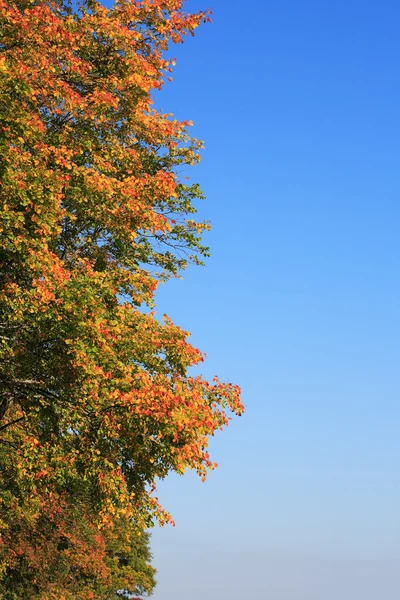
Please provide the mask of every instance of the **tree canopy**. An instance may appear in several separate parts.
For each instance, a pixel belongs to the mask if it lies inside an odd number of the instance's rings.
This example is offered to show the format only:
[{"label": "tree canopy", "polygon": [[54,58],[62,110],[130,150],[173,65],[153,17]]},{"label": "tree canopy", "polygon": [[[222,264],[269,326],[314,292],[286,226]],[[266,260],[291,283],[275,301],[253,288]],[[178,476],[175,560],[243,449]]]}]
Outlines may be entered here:
[{"label": "tree canopy", "polygon": [[[27,571],[39,598],[110,598],[109,592],[91,592],[97,577],[103,577],[106,590],[117,564],[137,574],[137,592],[126,574],[126,587],[138,593],[152,590],[151,568],[115,556],[131,556],[141,528],[172,520],[155,497],[156,479],[193,468],[203,478],[214,465],[207,451],[208,437],[228,423],[228,411],[240,414],[243,409],[238,386],[191,376],[189,368],[203,361],[203,354],[189,343],[187,333],[165,316],[161,322],[153,311],[156,286],[209,255],[201,239],[209,223],[196,220],[196,202],[203,197],[199,186],[179,177],[182,169],[199,161],[200,142],[189,135],[189,124],[156,110],[152,91],[161,89],[175,62],[165,54],[171,43],[178,43],[209,17],[207,13],[185,14],[182,0],[121,0],[110,9],[93,0],[76,3],[62,0],[0,0],[0,555],[0,583]],[[73,587],[77,581],[88,581],[81,591]],[[146,563],[146,542],[141,542]]]}]

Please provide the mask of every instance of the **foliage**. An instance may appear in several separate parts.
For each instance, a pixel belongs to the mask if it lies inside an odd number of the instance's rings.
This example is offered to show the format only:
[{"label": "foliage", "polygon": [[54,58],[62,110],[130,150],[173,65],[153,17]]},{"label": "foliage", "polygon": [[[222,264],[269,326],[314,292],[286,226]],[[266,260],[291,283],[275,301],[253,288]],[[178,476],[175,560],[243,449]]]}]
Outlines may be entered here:
[{"label": "foliage", "polygon": [[[29,571],[37,560],[37,569],[46,578],[46,559],[58,561],[60,573],[84,562],[80,547],[107,548],[117,531],[150,526],[155,518],[161,523],[170,520],[154,495],[156,479],[188,468],[196,470],[203,479],[214,466],[207,452],[207,438],[228,423],[227,409],[240,414],[242,409],[237,386],[190,376],[189,369],[203,360],[201,352],[189,344],[187,334],[165,317],[161,323],[153,312],[156,285],[178,275],[190,262],[199,263],[209,252],[200,239],[209,224],[195,221],[195,201],[203,197],[197,184],[190,185],[177,174],[198,161],[201,143],[188,135],[189,122],[180,122],[154,108],[151,90],[160,90],[175,61],[163,57],[170,43],[178,43],[208,17],[207,13],[187,14],[182,11],[182,0],[122,0],[109,10],[93,0],[70,4],[63,0],[0,0],[0,451],[1,483],[0,524],[3,579],[21,556]],[[68,568],[61,567],[66,530],[71,532]],[[10,510],[18,515],[22,534],[18,538],[16,519],[9,520]],[[40,543],[41,538],[54,541],[50,547]]]},{"label": "foliage", "polygon": [[148,545],[148,535],[135,529],[125,515],[113,519],[112,527],[103,527],[100,531],[96,525],[96,515],[91,514],[83,498],[78,499],[66,494],[57,496],[54,492],[43,491],[40,495],[35,494],[14,505],[6,515],[4,533],[0,553],[3,576],[0,580],[0,597],[4,600],[17,600],[21,598],[29,598],[33,600],[110,600],[120,598],[131,598],[133,594],[151,594],[155,584],[154,570],[150,563],[151,556]]}]

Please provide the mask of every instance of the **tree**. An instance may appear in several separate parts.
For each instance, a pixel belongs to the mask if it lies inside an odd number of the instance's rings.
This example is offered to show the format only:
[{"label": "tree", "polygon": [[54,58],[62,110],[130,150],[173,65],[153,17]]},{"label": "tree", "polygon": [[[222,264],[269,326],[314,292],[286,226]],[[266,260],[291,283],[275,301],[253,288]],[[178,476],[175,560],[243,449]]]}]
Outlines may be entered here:
[{"label": "tree", "polygon": [[[209,223],[195,221],[195,202],[203,197],[198,185],[180,179],[178,172],[198,161],[201,143],[188,135],[189,122],[181,122],[153,107],[152,90],[160,90],[175,61],[163,57],[170,43],[178,43],[208,17],[208,13],[187,14],[182,11],[183,0],[120,0],[111,10],[92,0],[77,3],[64,0],[0,0],[0,428],[1,478],[0,529],[4,540],[14,529],[7,516],[13,508],[29,526],[39,527],[46,506],[65,506],[61,522],[75,524],[73,498],[84,500],[80,533],[93,548],[102,543],[85,528],[91,524],[108,537],[122,518],[135,529],[171,520],[154,495],[156,479],[194,468],[203,479],[214,465],[207,452],[208,437],[228,423],[227,411],[242,412],[238,386],[191,376],[190,367],[203,361],[203,355],[188,342],[188,334],[166,317],[159,322],[154,311],[154,293],[158,284],[178,275],[190,262],[200,264],[209,251],[200,240]],[[3,543],[3,577],[15,558]]]},{"label": "tree", "polygon": [[113,519],[113,527],[104,527],[100,531],[96,525],[96,515],[91,514],[89,505],[80,498],[74,498],[69,494],[57,495],[52,492],[41,493],[22,505],[15,504],[12,511],[7,512],[5,524],[6,528],[0,549],[0,558],[4,576],[0,580],[0,597],[4,600],[17,600],[22,598],[54,600],[109,600],[121,598],[132,598],[133,594],[151,594],[155,585],[154,570],[150,563],[151,558],[148,534],[138,531],[124,515]]}]

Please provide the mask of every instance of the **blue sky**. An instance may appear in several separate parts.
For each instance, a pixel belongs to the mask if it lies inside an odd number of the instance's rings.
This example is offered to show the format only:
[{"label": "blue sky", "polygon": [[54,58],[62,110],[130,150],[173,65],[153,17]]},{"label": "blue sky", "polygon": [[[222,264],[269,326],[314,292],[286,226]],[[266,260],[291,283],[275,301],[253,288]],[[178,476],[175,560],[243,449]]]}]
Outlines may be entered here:
[{"label": "blue sky", "polygon": [[[159,498],[176,519],[177,527],[153,531],[152,545],[159,584],[153,600],[237,600],[245,598],[276,600],[397,600],[400,596],[400,410],[399,398],[400,326],[400,204],[400,73],[400,6],[397,1],[217,0],[211,3],[214,24],[202,27],[195,38],[172,50],[178,61],[173,83],[156,100],[164,109],[195,122],[194,134],[205,141],[202,163],[190,175],[202,185],[208,200],[201,205],[201,215],[212,220],[213,229],[207,238],[213,252],[206,269],[192,268],[182,281],[170,282],[159,292],[159,313],[166,312],[180,325],[192,332],[192,341],[209,355],[202,372],[241,384],[247,413],[214,439],[210,449],[220,466],[204,485],[192,475],[170,478],[160,486]],[[195,1],[188,6],[204,8],[208,0]]]}]

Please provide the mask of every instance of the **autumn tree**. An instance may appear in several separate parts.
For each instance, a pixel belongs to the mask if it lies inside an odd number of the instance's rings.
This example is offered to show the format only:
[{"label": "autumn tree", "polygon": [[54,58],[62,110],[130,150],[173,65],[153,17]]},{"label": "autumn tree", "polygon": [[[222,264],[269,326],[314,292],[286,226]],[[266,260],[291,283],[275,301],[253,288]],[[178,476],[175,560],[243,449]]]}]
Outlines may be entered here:
[{"label": "autumn tree", "polygon": [[6,529],[3,525],[3,543],[0,549],[0,558],[4,576],[0,580],[0,599],[5,600],[31,599],[90,600],[115,600],[139,594],[151,595],[155,584],[155,571],[150,563],[151,557],[147,534],[136,529],[130,519],[123,515],[113,519],[113,526],[99,529],[96,524],[96,515],[91,512],[90,505],[84,503],[82,497],[74,498],[69,493],[63,496],[42,492],[39,497],[36,493],[32,501],[14,507],[5,517]]},{"label": "autumn tree", "polygon": [[[183,0],[120,0],[110,9],[93,0],[76,3],[62,0],[0,0],[0,471],[1,496],[0,509],[0,578],[7,580],[17,561],[37,557],[38,578],[46,576],[46,550],[40,540],[52,531],[54,560],[69,560],[68,555],[77,554],[71,573],[76,573],[80,545],[107,555],[106,546],[122,527],[129,548],[129,531],[170,520],[155,497],[155,481],[173,471],[196,470],[203,479],[214,465],[207,452],[208,437],[228,423],[227,411],[242,412],[238,386],[191,376],[190,367],[203,361],[201,352],[188,343],[188,334],[166,317],[160,322],[153,309],[156,286],[179,274],[189,263],[201,263],[208,252],[201,239],[209,224],[195,220],[196,202],[203,197],[199,187],[179,177],[182,169],[197,162],[201,143],[188,135],[189,122],[180,122],[154,108],[152,92],[161,89],[175,62],[166,55],[171,43],[179,43],[208,17],[208,13],[190,14],[183,12]],[[27,533],[24,543],[14,544],[18,520]],[[42,598],[62,598],[63,589],[55,580],[53,594]],[[72,537],[67,543],[64,539],[67,528]]]}]

